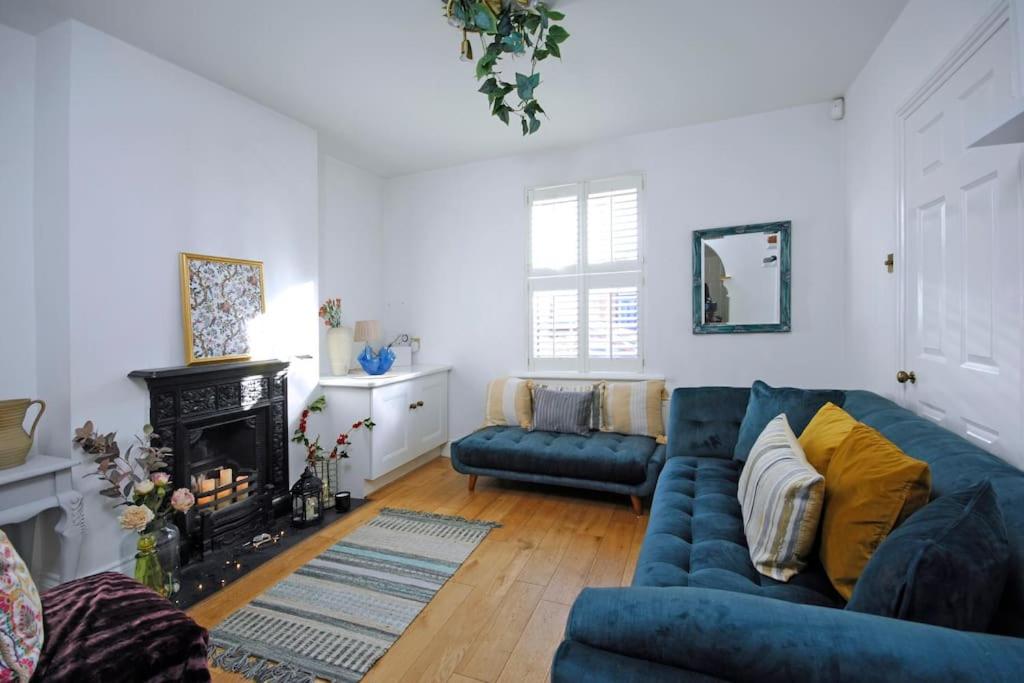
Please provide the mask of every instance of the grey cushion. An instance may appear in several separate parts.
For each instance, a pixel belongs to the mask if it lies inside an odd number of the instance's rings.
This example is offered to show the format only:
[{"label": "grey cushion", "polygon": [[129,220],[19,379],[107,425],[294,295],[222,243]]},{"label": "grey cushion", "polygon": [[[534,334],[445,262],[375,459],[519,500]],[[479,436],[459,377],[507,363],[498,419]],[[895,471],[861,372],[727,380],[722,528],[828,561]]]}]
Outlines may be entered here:
[{"label": "grey cushion", "polygon": [[590,422],[594,395],[590,392],[564,392],[540,388],[535,390],[533,395],[534,405],[533,430],[561,433],[587,435],[590,431]]}]

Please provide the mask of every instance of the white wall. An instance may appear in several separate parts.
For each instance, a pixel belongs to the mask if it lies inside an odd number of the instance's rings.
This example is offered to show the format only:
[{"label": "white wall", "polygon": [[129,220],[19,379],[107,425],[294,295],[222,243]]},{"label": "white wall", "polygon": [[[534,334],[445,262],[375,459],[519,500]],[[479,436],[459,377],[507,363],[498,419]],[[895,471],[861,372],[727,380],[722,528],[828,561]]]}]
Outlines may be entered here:
[{"label": "white wall", "polygon": [[[841,385],[845,317],[843,193],[840,125],[830,120],[825,103],[715,123],[616,139],[573,150],[504,159],[407,176],[389,181],[385,215],[388,327],[407,328],[423,338],[419,360],[454,364],[451,380],[451,434],[454,439],[480,426],[485,384],[498,375],[525,370],[527,358],[525,284],[527,213],[523,191],[528,187],[641,171],[646,174],[645,210],[647,270],[645,307],[647,371],[666,375],[672,385],[748,385],[758,377],[772,383],[821,386]],[[792,334],[701,336],[692,335],[691,288],[691,233],[694,229],[780,220],[793,220],[793,330]]]},{"label": "white wall", "polygon": [[[92,418],[100,429],[118,431],[123,448],[148,419],[148,395],[143,383],[125,378],[132,369],[180,365],[184,360],[177,253],[186,251],[264,260],[268,313],[254,341],[254,356],[291,359],[289,403],[292,423],[317,382],[318,164],[316,132],[218,86],[84,25],[68,22],[39,36],[39,62],[54,65],[40,72],[40,91],[48,96],[49,118],[39,117],[40,152],[58,169],[63,155],[68,212],[51,212],[37,228],[37,239],[47,235],[46,251],[39,251],[37,266],[54,255],[55,278],[47,267],[47,287],[60,287],[67,318],[57,320],[46,333],[65,327],[63,346],[45,353],[66,354],[67,372],[64,387],[69,403],[65,420],[46,424],[53,449],[70,454],[70,428]],[[77,480],[86,495],[89,535],[79,571],[86,574],[117,563],[122,556],[121,537],[112,507],[95,493],[95,479]],[[61,202],[61,178],[49,177],[39,184],[47,202]],[[303,454],[295,449],[291,459],[293,476],[298,472]],[[57,372],[46,387],[59,393],[61,378]],[[61,137],[65,119],[67,144],[46,142]],[[313,354],[314,360],[295,360],[301,354]]]},{"label": "white wall", "polygon": [[897,251],[897,141],[896,112],[993,6],[992,2],[976,0],[911,0],[880,46],[847,92],[847,114],[845,129],[848,276],[850,281],[848,306],[849,362],[848,385],[868,389],[892,397],[898,393],[894,377],[898,368],[896,324],[897,276],[887,274],[882,264],[886,254]]},{"label": "white wall", "polygon": [[[320,301],[337,297],[342,298],[342,319],[344,327],[353,328],[357,320],[380,319],[384,316],[384,285],[388,276],[382,269],[384,244],[382,219],[385,181],[375,175],[327,155],[322,155],[320,165],[320,206],[319,279]],[[326,349],[322,347],[320,366],[322,374],[331,374]],[[352,354],[357,355],[363,344],[355,343]],[[320,330],[322,346],[326,328],[321,323]]]},{"label": "white wall", "polygon": [[36,43],[34,218],[35,311],[43,313],[36,316],[36,370],[37,392],[48,403],[47,415],[40,424],[35,446],[42,453],[59,456],[69,455],[70,405],[70,357],[69,214],[69,147],[71,52],[72,26],[65,22],[37,36]]},{"label": "white wall", "polygon": [[0,399],[34,397],[36,392],[33,216],[35,38],[0,24],[0,154],[0,317],[4,330],[0,335],[0,376],[3,382]]}]

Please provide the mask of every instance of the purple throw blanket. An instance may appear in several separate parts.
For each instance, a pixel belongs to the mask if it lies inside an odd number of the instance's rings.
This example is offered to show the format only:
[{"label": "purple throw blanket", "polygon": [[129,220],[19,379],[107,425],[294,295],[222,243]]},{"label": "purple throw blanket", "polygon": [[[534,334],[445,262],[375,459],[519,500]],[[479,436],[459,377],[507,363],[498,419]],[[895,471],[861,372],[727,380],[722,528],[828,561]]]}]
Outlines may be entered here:
[{"label": "purple throw blanket", "polygon": [[45,640],[38,667],[31,680],[50,683],[179,682],[203,682],[211,680],[207,665],[207,632],[187,615],[168,601],[132,579],[121,574],[107,572],[65,583],[42,594]]}]

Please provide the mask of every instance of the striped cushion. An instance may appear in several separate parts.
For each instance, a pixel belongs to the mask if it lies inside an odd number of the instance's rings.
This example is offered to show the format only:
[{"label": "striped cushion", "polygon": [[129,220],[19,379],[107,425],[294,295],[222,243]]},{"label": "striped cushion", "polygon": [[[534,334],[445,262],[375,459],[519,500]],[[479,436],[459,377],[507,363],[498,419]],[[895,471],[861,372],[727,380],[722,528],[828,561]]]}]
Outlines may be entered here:
[{"label": "striped cushion", "polygon": [[518,426],[524,429],[530,429],[532,422],[532,400],[531,393],[532,383],[526,380],[506,377],[492,381],[488,386],[484,426]]},{"label": "striped cushion", "polygon": [[593,398],[593,392],[561,391],[546,389],[535,389],[534,394],[534,421],[533,430],[585,435],[589,435]]},{"label": "striped cushion", "polygon": [[603,380],[598,382],[572,385],[568,384],[563,385],[533,384],[533,389],[534,393],[540,388],[556,391],[583,392],[592,394],[592,411],[589,425],[591,430],[596,431],[600,430],[601,420],[601,404],[604,388],[606,383]]},{"label": "striped cushion", "polygon": [[749,553],[754,566],[760,573],[785,583],[805,567],[814,544],[824,497],[824,479],[808,462],[783,413],[769,422],[755,443],[740,476],[737,493],[742,513]]},{"label": "striped cushion", "polygon": [[653,437],[664,443],[665,433],[662,412],[662,403],[665,397],[665,381],[660,380],[637,382],[610,382],[605,385],[602,406],[601,431]]}]

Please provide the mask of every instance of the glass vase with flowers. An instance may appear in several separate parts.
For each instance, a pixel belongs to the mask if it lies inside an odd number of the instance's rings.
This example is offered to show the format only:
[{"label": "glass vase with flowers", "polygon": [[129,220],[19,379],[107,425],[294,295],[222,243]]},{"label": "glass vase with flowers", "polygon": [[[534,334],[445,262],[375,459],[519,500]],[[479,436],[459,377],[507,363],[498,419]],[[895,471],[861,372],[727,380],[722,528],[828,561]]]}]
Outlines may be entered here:
[{"label": "glass vase with flowers", "polygon": [[116,507],[124,507],[118,519],[122,528],[138,533],[135,572],[136,580],[167,598],[180,588],[179,567],[179,533],[171,518],[173,512],[187,513],[195,503],[194,494],[187,488],[173,489],[166,461],[172,450],[153,444],[158,438],[150,425],[144,425],[142,436],[136,436],[135,441],[122,456],[115,433],[99,434],[90,420],[75,431],[73,443],[94,460],[96,470],[85,475],[97,477],[103,482],[99,494],[117,501]]}]

